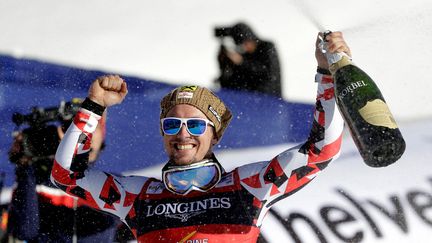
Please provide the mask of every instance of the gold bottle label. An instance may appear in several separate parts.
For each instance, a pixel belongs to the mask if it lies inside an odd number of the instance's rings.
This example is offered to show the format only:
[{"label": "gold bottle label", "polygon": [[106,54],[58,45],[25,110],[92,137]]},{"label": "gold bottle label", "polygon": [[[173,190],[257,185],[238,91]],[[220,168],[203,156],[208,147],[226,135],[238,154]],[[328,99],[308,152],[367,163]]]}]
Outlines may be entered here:
[{"label": "gold bottle label", "polygon": [[379,99],[376,99],[372,101],[368,101],[366,105],[360,109],[359,108],[359,112],[362,118],[367,122],[373,125],[378,126],[382,126],[387,127],[393,129],[397,128],[397,125],[387,105],[383,100]]}]

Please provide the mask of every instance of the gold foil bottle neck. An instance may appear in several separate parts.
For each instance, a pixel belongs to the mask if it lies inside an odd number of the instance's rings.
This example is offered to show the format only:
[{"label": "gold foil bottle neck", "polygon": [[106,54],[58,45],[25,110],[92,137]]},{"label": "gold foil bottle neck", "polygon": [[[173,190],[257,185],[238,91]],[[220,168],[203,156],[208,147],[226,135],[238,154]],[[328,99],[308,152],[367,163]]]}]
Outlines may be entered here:
[{"label": "gold foil bottle neck", "polygon": [[351,59],[347,56],[346,55],[342,55],[341,59],[338,61],[330,65],[329,69],[332,74],[333,74],[339,69],[345,66],[349,65],[353,64],[352,63]]}]

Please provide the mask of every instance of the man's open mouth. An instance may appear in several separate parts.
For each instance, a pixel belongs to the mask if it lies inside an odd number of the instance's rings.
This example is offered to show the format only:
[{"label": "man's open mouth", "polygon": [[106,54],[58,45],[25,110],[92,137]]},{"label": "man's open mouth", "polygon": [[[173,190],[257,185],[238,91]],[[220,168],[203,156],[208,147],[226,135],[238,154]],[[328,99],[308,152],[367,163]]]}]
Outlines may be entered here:
[{"label": "man's open mouth", "polygon": [[195,145],[191,144],[176,144],[175,147],[177,150],[187,150],[192,149],[196,146]]}]

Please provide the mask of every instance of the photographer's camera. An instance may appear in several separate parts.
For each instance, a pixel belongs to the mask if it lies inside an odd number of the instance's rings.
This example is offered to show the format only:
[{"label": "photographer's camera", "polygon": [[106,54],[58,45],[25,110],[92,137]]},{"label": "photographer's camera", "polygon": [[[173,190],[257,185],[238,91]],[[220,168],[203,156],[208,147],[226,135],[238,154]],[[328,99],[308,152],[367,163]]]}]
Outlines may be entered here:
[{"label": "photographer's camera", "polygon": [[223,38],[224,37],[231,36],[232,28],[230,27],[216,27],[215,30],[215,37]]},{"label": "photographer's camera", "polygon": [[[29,114],[14,113],[11,120],[17,125],[17,129],[14,133],[14,143],[12,148],[9,153],[9,160],[18,165],[34,165],[36,175],[41,179],[49,176],[50,171],[56,150],[60,142],[59,130],[59,126],[65,131],[72,121],[73,117],[80,107],[83,100],[76,98],[69,102],[62,101],[59,106],[46,108],[42,107],[33,107]],[[29,125],[24,128],[20,127],[24,125]]]}]

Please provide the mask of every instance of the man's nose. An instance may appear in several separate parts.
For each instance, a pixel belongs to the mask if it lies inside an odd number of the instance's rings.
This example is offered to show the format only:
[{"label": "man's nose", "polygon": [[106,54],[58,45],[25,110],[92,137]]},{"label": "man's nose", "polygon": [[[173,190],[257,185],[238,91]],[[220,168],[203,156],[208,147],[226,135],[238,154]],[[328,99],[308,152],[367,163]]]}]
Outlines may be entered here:
[{"label": "man's nose", "polygon": [[178,133],[179,136],[190,136],[190,135],[187,130],[186,124],[182,124],[180,128],[180,131]]}]

